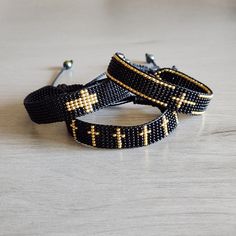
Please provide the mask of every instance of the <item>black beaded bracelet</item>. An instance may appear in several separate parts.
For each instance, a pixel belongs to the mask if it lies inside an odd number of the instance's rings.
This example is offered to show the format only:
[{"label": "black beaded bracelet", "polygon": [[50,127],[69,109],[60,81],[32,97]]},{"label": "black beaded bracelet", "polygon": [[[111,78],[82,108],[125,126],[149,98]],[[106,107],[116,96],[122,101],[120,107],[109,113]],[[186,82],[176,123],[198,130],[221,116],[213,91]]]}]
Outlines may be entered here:
[{"label": "black beaded bracelet", "polygon": [[24,102],[25,107],[31,119],[35,122],[40,124],[45,123],[49,123],[61,121],[70,121],[70,120],[98,110],[121,101],[129,97],[130,97],[130,92],[111,81],[107,79],[104,73],[91,82],[85,85],[78,84],[74,85],[67,85],[63,84],[56,87],[52,86],[46,86],[29,94],[25,99]]},{"label": "black beaded bracelet", "polygon": [[[107,78],[105,73],[103,73],[95,78],[95,79],[84,85],[81,84],[69,85],[62,84],[55,87],[55,83],[63,71],[70,69],[74,63],[72,61],[65,61],[61,70],[54,80],[52,85],[41,88],[29,94],[24,100],[25,107],[31,119],[38,124],[62,121],[68,121],[111,105],[128,101],[131,95],[129,91],[123,88]],[[147,57],[147,65],[142,65],[136,64],[136,67],[143,71],[155,71],[156,66],[149,62]]]},{"label": "black beaded bracelet", "polygon": [[197,115],[204,113],[213,95],[212,90],[202,83],[183,73],[172,68],[158,68],[153,74],[153,71],[144,71],[128,60],[120,53],[116,53],[111,60],[107,70],[107,77],[117,84],[138,96],[143,98],[144,103],[148,101],[155,105],[161,106],[169,109],[188,114]]},{"label": "black beaded bracelet", "polygon": [[77,119],[72,120],[71,122],[67,122],[67,127],[70,133],[76,141],[88,145],[95,147],[102,148],[109,148],[113,149],[141,147],[154,143],[164,138],[176,128],[178,123],[178,119],[177,112],[165,109],[161,115],[153,120],[144,124],[133,126],[120,126],[106,125],[90,123]]}]

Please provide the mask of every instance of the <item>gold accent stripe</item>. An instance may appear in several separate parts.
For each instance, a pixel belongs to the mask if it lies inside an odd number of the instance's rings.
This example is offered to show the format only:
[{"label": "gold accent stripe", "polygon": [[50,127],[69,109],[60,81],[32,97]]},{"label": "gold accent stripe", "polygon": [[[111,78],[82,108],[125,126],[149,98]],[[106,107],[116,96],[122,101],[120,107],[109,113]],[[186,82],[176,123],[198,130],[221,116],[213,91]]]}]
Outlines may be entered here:
[{"label": "gold accent stripe", "polygon": [[213,96],[213,94],[209,95],[200,94],[199,97],[200,98],[207,98],[211,99]]},{"label": "gold accent stripe", "polygon": [[113,58],[114,58],[122,64],[127,68],[133,71],[138,74],[142,75],[144,78],[152,81],[158,84],[162,85],[171,89],[175,89],[175,86],[165,83],[162,81],[157,80],[156,78],[146,74],[146,73],[143,72],[135,68],[126,62],[124,61],[116,55],[114,55]]},{"label": "gold accent stripe", "polygon": [[205,111],[192,111],[191,114],[196,115],[200,115],[205,113]]},{"label": "gold accent stripe", "polygon": [[205,85],[188,76],[182,73],[183,72],[174,71],[171,69],[163,69],[161,70],[156,72],[156,76],[159,78],[160,78],[160,74],[163,72],[169,72],[175,74],[184,78],[185,79],[190,81],[200,87],[208,93],[210,97],[212,95],[212,91]]},{"label": "gold accent stripe", "polygon": [[166,107],[167,105],[168,104],[161,101],[155,99],[147,96],[141,93],[126,85],[109,74],[107,70],[106,74],[110,79],[114,81],[118,84],[130,91],[135,94],[151,101]]}]

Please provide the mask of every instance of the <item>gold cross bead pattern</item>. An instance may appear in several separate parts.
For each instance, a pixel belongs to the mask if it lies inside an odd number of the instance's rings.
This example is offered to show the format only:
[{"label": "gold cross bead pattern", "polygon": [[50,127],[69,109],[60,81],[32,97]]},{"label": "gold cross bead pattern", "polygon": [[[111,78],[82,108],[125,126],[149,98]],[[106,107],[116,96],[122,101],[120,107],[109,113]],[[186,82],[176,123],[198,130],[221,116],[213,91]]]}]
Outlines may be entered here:
[{"label": "gold cross bead pattern", "polygon": [[151,132],[152,131],[148,129],[146,124],[145,126],[144,124],[143,131],[140,133],[138,134],[143,137],[144,144],[145,146],[148,145],[148,136]]},{"label": "gold cross bead pattern", "polygon": [[96,136],[100,135],[100,133],[95,130],[95,126],[93,125],[91,125],[91,130],[87,131],[88,132],[86,133],[91,135],[92,142],[92,146],[96,147]]},{"label": "gold cross bead pattern", "polygon": [[173,96],[172,99],[176,101],[177,108],[179,109],[182,105],[182,104],[186,104],[193,105],[193,107],[196,103],[185,99],[186,95],[186,93],[182,93],[181,97],[177,97]]},{"label": "gold cross bead pattern", "polygon": [[89,93],[87,89],[85,89],[80,91],[80,97],[77,99],[67,102],[66,101],[66,106],[68,111],[72,111],[79,108],[83,108],[87,113],[93,111],[93,107],[92,105],[97,103],[98,101],[97,95],[96,93],[90,94]]},{"label": "gold cross bead pattern", "polygon": [[125,134],[122,134],[120,128],[117,128],[116,131],[115,135],[114,133],[113,136],[114,137],[116,138],[117,146],[118,148],[122,148],[122,138],[125,138]]},{"label": "gold cross bead pattern", "polygon": [[72,129],[72,133],[74,140],[78,139],[76,137],[76,130],[78,129],[76,125],[75,124],[76,120],[72,120],[72,124],[71,122],[70,126]]},{"label": "gold cross bead pattern", "polygon": [[175,117],[176,123],[178,124],[179,123],[178,116],[176,111],[174,111],[173,114]]},{"label": "gold cross bead pattern", "polygon": [[169,121],[166,117],[165,114],[162,119],[162,123],[161,127],[163,127],[164,135],[167,136],[169,134],[168,129],[168,125]]}]

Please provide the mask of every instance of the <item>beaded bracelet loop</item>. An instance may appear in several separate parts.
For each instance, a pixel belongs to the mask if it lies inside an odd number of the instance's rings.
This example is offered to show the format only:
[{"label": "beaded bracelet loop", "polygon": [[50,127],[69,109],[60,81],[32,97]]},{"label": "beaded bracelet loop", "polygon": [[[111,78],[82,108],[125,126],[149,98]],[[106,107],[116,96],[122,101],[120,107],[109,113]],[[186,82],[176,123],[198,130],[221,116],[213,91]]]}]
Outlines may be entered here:
[{"label": "beaded bracelet loop", "polygon": [[56,122],[63,121],[70,121],[70,120],[98,110],[124,100],[130,97],[130,92],[111,81],[107,79],[105,73],[100,75],[90,82],[84,85],[80,84],[70,85],[61,84],[55,87],[54,85],[56,81],[60,75],[63,71],[69,69],[68,63],[64,63],[63,68],[50,86],[46,86],[35,91],[29,94],[24,100],[24,105],[32,121],[33,121],[39,124]]},{"label": "beaded bracelet loop", "polygon": [[[64,62],[62,68],[50,86],[46,86],[31,93],[24,99],[24,105],[32,121],[33,121],[39,124],[63,121],[69,121],[76,118],[98,110],[108,106],[129,101],[130,92],[108,79],[105,73],[103,73],[88,83],[84,85],[81,84],[69,85],[62,84],[55,87],[55,83],[64,71],[72,68],[73,62],[74,61],[70,60]],[[143,65],[135,64],[141,71],[156,71],[156,66],[149,62],[147,57],[147,64]]]},{"label": "beaded bracelet loop", "polygon": [[203,114],[213,96],[212,90],[204,84],[183,73],[172,68],[162,68],[153,73],[143,71],[128,60],[120,53],[116,53],[111,60],[106,73],[109,79],[136,95],[157,105],[180,112],[195,115]]},{"label": "beaded bracelet loop", "polygon": [[77,118],[67,123],[67,127],[69,132],[73,137],[77,141],[81,143],[95,147],[102,148],[116,149],[140,147],[148,145],[156,142],[162,139],[167,136],[176,128],[178,123],[178,119],[177,112],[165,109],[162,114],[162,115],[156,118],[151,121],[144,124],[133,126],[120,126],[106,125],[90,123],[83,121]]}]

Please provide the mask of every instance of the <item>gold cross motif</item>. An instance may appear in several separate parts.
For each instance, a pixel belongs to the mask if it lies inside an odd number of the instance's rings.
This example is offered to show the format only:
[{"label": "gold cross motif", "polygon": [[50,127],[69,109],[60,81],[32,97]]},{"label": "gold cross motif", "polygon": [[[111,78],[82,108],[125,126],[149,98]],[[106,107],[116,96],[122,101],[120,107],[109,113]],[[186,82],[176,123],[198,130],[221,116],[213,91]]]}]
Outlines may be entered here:
[{"label": "gold cross motif", "polygon": [[117,141],[117,146],[118,148],[122,148],[122,138],[125,138],[125,134],[121,134],[121,131],[119,127],[118,129],[117,127],[116,132],[117,133],[113,134],[113,137],[116,137]]},{"label": "gold cross motif", "polygon": [[78,129],[75,124],[76,120],[72,120],[72,124],[71,122],[70,126],[72,129],[72,133],[75,141],[77,139],[76,136],[76,130]]},{"label": "gold cross motif", "polygon": [[70,111],[74,110],[78,108],[82,108],[87,112],[92,112],[93,110],[93,109],[92,105],[98,102],[97,95],[96,93],[92,94],[89,94],[88,90],[86,89],[82,90],[80,92],[81,97],[79,98],[66,103],[67,110]]},{"label": "gold cross motif", "polygon": [[95,148],[96,144],[96,136],[100,134],[99,132],[96,132],[95,127],[93,124],[91,127],[91,130],[86,132],[88,133],[86,134],[91,134],[92,143],[92,147],[93,145]]},{"label": "gold cross motif", "polygon": [[180,108],[184,102],[185,105],[186,104],[193,105],[193,107],[196,103],[185,99],[186,95],[186,93],[183,93],[180,98],[178,97],[173,96],[172,99],[175,100],[176,100],[177,108]]},{"label": "gold cross motif", "polygon": [[143,130],[141,133],[138,134],[141,136],[143,136],[144,144],[145,146],[148,145],[148,134],[152,133],[151,132],[151,130],[148,130],[147,125],[144,125]]},{"label": "gold cross motif", "polygon": [[173,114],[175,117],[177,125],[179,123],[178,116],[176,111],[174,111]]},{"label": "gold cross motif", "polygon": [[165,114],[162,119],[162,123],[161,127],[163,127],[163,130],[166,137],[168,134],[168,125],[169,121],[166,117]]}]

